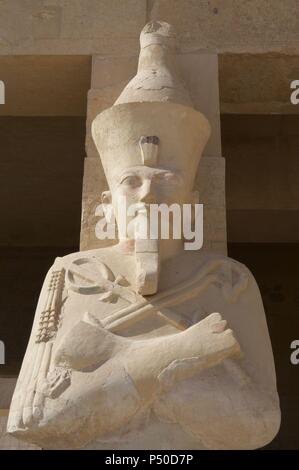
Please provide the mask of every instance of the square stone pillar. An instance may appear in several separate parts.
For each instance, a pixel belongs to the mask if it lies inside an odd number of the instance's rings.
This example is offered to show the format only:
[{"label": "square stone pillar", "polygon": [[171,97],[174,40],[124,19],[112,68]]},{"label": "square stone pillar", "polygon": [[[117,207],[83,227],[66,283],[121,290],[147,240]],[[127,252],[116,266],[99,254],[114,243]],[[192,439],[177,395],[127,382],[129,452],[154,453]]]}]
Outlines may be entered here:
[{"label": "square stone pillar", "polygon": [[[195,187],[199,191],[200,197],[199,201],[204,204],[204,244],[203,249],[210,250],[223,254],[227,254],[226,229],[225,193],[225,161],[221,154],[221,141],[218,80],[218,57],[216,53],[209,51],[199,51],[186,54],[178,54],[178,60],[184,81],[190,93],[195,108],[207,116],[212,128],[211,137],[204,151],[197,173]],[[104,58],[100,56],[93,56],[92,67],[91,89],[88,94],[86,145],[86,154],[83,187],[82,216],[80,249],[85,250],[107,246],[111,241],[102,241],[97,239],[95,233],[95,226],[99,219],[96,213],[96,209],[101,203],[101,192],[107,189],[107,184],[99,156],[92,139],[91,132],[91,124],[96,115],[105,109],[111,107],[131,78],[137,73],[138,56]]]}]

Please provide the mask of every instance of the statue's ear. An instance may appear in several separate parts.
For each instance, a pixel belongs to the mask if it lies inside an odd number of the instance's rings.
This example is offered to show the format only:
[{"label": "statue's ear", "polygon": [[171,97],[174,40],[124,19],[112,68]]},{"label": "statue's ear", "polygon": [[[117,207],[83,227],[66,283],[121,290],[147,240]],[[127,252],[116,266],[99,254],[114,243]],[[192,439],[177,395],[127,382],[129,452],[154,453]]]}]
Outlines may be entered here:
[{"label": "statue's ear", "polygon": [[111,203],[112,199],[111,197],[111,193],[108,189],[107,191],[102,192],[101,197],[102,207],[106,220],[109,221],[111,220],[112,205]]}]

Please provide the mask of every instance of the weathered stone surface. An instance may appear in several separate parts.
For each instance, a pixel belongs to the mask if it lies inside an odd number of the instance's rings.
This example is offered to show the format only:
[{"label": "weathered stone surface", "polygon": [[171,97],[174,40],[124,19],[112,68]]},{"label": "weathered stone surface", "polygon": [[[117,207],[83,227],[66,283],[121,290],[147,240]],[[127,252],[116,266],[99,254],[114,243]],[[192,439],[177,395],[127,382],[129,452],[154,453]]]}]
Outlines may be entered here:
[{"label": "weathered stone surface", "polygon": [[[177,59],[182,77],[190,93],[194,107],[208,118],[212,128],[211,136],[207,145],[204,151],[204,155],[221,156],[220,118],[219,101],[218,70],[218,55],[210,51],[200,51],[202,52],[187,54],[178,54]],[[89,130],[90,124],[96,115],[113,104],[125,86],[134,75],[138,61],[138,56],[115,58],[103,58],[99,56],[93,56],[92,69],[91,90],[89,91],[88,108],[87,133]],[[89,148],[93,147],[87,138]]]},{"label": "weathered stone surface", "polygon": [[178,55],[178,62],[182,71],[182,75],[187,87],[190,91],[190,93],[194,107],[208,118],[212,129],[211,136],[204,151],[203,156],[221,157],[220,113],[220,103],[218,79],[218,58],[217,54],[210,51],[196,52],[198,53],[182,54]]},{"label": "weathered stone surface", "polygon": [[6,414],[1,415],[1,409],[0,412],[0,450],[40,450],[40,448],[32,444],[29,444],[20,440],[15,438],[7,433],[6,426],[7,428],[7,420],[8,410],[5,410]]},{"label": "weathered stone surface", "polygon": [[35,0],[31,0],[25,3],[21,0],[3,0],[1,4],[1,19],[0,54],[91,54],[96,52],[106,54],[129,54],[137,51],[139,32],[146,20],[146,0],[100,0],[77,0],[55,1],[44,5]]},{"label": "weathered stone surface", "polygon": [[[204,204],[204,244],[203,249],[211,250],[214,242],[220,243],[217,246],[217,253],[227,254],[225,196],[225,159],[217,157],[204,157],[200,162],[197,174],[195,187],[199,192],[199,202]],[[97,240],[95,231],[96,225],[100,218],[96,214],[96,209],[101,203],[101,192],[108,189],[107,183],[103,173],[102,165],[98,156],[98,157],[85,159],[82,205],[81,235],[80,244],[81,250],[85,250],[103,247],[114,243],[108,240]]]},{"label": "weathered stone surface", "polygon": [[0,378],[0,438],[0,450],[35,450],[39,449],[36,446],[25,443],[9,435],[6,430],[8,413],[11,400],[16,383],[16,378]]},{"label": "weathered stone surface", "polygon": [[[142,31],[140,59],[137,74],[124,89],[114,105],[96,116],[92,124],[92,136],[101,159],[109,187],[102,195],[102,204],[107,222],[114,212],[119,233],[117,246],[75,253],[56,260],[46,276],[37,307],[31,335],[10,408],[8,431],[14,436],[47,449],[104,448],[113,442],[113,449],[140,448],[141,435],[144,449],[189,449],[254,449],[269,443],[279,430],[280,416],[274,364],[265,316],[259,292],[253,277],[245,266],[224,256],[187,250],[184,236],[164,236],[158,231],[158,239],[149,238],[150,210],[153,204],[165,204],[168,211],[175,203],[180,215],[197,200],[194,182],[199,161],[210,133],[209,121],[190,105],[187,91],[175,71],[174,36],[172,27],[164,22],[149,22]],[[215,195],[218,207],[208,206],[206,216],[214,222],[210,245],[217,249],[221,248],[225,226],[224,209]],[[212,169],[217,158],[205,157]],[[181,227],[181,219],[173,216],[176,228]],[[147,225],[145,238],[139,229]],[[207,199],[213,201],[212,195],[206,192]],[[134,212],[126,211],[134,205]],[[189,225],[193,219],[190,210]]]},{"label": "weathered stone surface", "polygon": [[32,117],[8,117],[0,116],[1,164],[1,175],[4,182],[0,188],[0,210],[3,218],[6,222],[1,225],[0,244],[4,246],[76,246],[79,240],[80,222],[80,209],[82,193],[81,187],[82,183],[84,159],[85,119],[81,117]]},{"label": "weathered stone surface", "polygon": [[269,2],[265,0],[238,1],[232,0],[223,1],[217,0],[206,2],[195,0],[151,0],[149,6],[151,19],[163,19],[173,24],[178,32],[179,40],[182,50],[193,50],[199,48],[214,48],[219,52],[240,52],[259,53],[267,51],[283,51],[292,54],[299,48],[297,2],[293,0],[287,0],[283,2],[276,0]]},{"label": "weathered stone surface", "polygon": [[[91,124],[96,115],[108,108],[114,103],[124,87],[133,75],[137,65],[137,57],[108,58],[103,58],[99,56],[94,56],[92,70],[92,87],[88,95],[86,147],[87,160],[92,159],[90,162],[86,161],[83,182],[82,219],[80,248],[84,250],[108,245],[108,241],[98,241],[95,236],[95,225],[98,218],[95,215],[95,209],[100,202],[100,192],[107,189],[107,185],[100,160],[91,135]],[[219,108],[218,69],[217,55],[209,52],[182,55],[177,57],[183,79],[190,92],[195,108],[207,116],[212,128],[211,136],[203,154],[208,158],[203,158],[200,164],[195,185],[200,194],[200,203],[216,208],[225,208],[224,169],[225,159],[214,157],[221,157],[220,119]],[[204,248],[210,248],[210,242],[213,238],[211,231],[212,223],[207,223]],[[223,227],[222,241],[224,249],[223,253],[226,254],[226,231],[224,222]],[[222,211],[221,219],[225,218],[225,211]]]},{"label": "weathered stone surface", "polygon": [[204,204],[204,206],[210,209],[211,208],[225,209],[225,159],[217,157],[203,157],[200,162],[197,173],[195,186],[199,193],[199,201]]},{"label": "weathered stone surface", "polygon": [[206,237],[211,243],[215,242],[219,243],[221,242],[225,244],[226,240],[223,236],[224,233],[226,233],[226,214],[224,209],[215,208],[211,209],[207,207],[204,211],[204,233]]},{"label": "weathered stone surface", "polygon": [[293,91],[290,87],[291,82],[299,77],[299,55],[261,54],[257,55],[247,53],[243,54],[225,54],[219,56],[219,78],[221,101],[221,114],[299,114],[299,107],[292,104],[290,100],[291,92]]}]

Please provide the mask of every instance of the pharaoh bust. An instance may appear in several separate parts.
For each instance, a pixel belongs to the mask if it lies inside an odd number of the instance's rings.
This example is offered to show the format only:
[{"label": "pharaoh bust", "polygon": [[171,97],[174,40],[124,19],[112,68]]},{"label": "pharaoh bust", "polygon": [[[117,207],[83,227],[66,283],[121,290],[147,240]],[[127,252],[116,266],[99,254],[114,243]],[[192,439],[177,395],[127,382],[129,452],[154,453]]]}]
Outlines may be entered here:
[{"label": "pharaoh bust", "polygon": [[[200,250],[185,250],[183,237],[140,237],[141,221],[148,221],[150,205],[157,204],[185,206],[196,203],[196,194],[193,190],[194,178],[201,154],[210,134],[210,127],[206,118],[193,108],[189,95],[178,77],[175,60],[175,36],[171,26],[163,22],[150,22],[142,31],[138,73],[129,83],[113,106],[98,115],[92,125],[93,138],[102,161],[109,188],[101,197],[106,214],[113,208],[118,226],[122,217],[131,226],[129,231],[118,230],[119,242],[109,247],[71,254],[55,260],[45,279],[38,303],[31,335],[10,408],[8,431],[15,436],[48,449],[94,448],[101,449],[252,449],[267,445],[279,430],[280,416],[273,356],[261,297],[253,276],[245,266],[229,258]],[[136,211],[123,214],[119,206],[124,197],[128,206],[135,205]]]}]

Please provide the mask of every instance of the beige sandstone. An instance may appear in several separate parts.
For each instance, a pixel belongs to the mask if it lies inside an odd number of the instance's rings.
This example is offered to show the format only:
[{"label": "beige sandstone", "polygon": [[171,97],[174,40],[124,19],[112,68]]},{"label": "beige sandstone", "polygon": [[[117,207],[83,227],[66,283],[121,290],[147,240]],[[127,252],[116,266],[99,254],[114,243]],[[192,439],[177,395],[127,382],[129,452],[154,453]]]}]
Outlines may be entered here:
[{"label": "beige sandstone", "polygon": [[[125,195],[130,203],[138,202],[140,209],[136,216],[125,215],[133,222],[131,237],[120,236],[119,243],[110,247],[75,253],[56,259],[45,280],[37,307],[32,332],[10,409],[8,431],[14,436],[45,448],[150,449],[251,449],[263,446],[273,439],[279,428],[280,414],[272,350],[260,293],[252,275],[245,266],[225,256],[204,252],[185,251],[182,239],[141,240],[137,228],[140,218],[147,215],[148,205],[154,203],[194,203],[198,196],[193,190],[197,166],[210,133],[210,125],[204,115],[193,108],[188,92],[176,73],[173,29],[165,22],[149,22],[140,34],[142,46],[137,74],[121,94],[116,104],[98,115],[92,123],[92,134],[102,161],[109,188],[101,197],[107,215],[112,206],[117,216],[121,196]],[[215,235],[214,246],[221,243]]]}]

